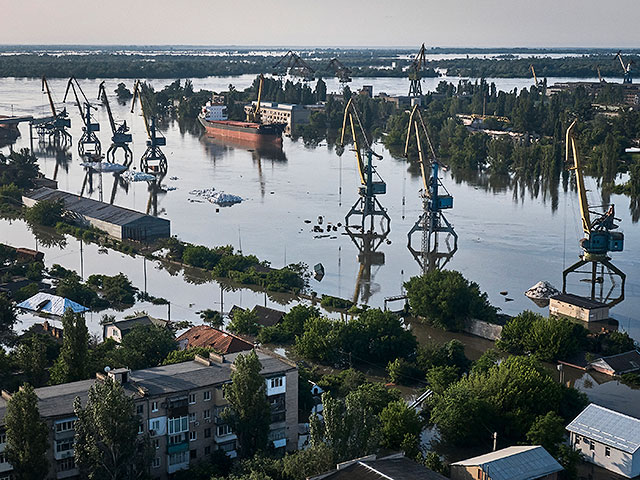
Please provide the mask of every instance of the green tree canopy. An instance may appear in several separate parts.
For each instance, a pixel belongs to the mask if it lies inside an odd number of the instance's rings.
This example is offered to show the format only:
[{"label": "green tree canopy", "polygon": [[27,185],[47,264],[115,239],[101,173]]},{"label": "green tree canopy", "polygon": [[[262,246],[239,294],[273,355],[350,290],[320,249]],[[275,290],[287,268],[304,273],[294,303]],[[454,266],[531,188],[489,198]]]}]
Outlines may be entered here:
[{"label": "green tree canopy", "polygon": [[84,316],[82,313],[74,313],[71,309],[67,309],[62,317],[63,331],[63,345],[61,349],[60,354],[52,369],[50,380],[52,384],[66,383],[84,379],[91,373],[87,371],[89,335]]},{"label": "green tree canopy", "polygon": [[178,347],[173,333],[170,329],[153,325],[139,325],[135,327],[124,336],[121,343],[121,348],[115,352],[115,357],[120,364],[134,370],[152,367],[160,365],[170,353]]},{"label": "green tree canopy", "polygon": [[17,319],[16,309],[12,301],[7,296],[5,293],[0,293],[0,344],[7,344],[11,342],[14,336],[13,327]]}]

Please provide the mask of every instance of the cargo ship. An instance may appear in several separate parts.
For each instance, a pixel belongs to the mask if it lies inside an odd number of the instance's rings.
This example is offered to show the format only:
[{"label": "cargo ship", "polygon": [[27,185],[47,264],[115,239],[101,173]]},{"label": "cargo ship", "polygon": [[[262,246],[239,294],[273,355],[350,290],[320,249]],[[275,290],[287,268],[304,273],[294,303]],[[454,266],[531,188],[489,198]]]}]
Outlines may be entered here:
[{"label": "cargo ship", "polygon": [[282,142],[282,134],[287,124],[275,123],[263,124],[260,115],[260,104],[264,78],[262,74],[259,77],[257,104],[248,111],[246,121],[238,121],[228,120],[226,106],[220,101],[219,97],[214,97],[213,100],[203,107],[199,120],[204,127],[207,133],[213,136],[241,140],[264,143],[278,143]]},{"label": "cargo ship", "polygon": [[228,120],[226,113],[226,106],[221,104],[212,104],[203,106],[199,119],[200,123],[204,126],[207,134],[217,137],[222,137],[259,142],[272,143],[282,142],[282,134],[286,125],[282,124],[265,124],[255,121],[238,121]]}]

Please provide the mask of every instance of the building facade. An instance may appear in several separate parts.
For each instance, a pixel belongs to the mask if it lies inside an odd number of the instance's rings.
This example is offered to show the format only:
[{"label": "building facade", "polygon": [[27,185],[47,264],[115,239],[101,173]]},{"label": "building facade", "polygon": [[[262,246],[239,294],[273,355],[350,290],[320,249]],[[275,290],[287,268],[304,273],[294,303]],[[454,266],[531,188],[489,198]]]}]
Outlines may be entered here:
[{"label": "building facade", "polygon": [[585,322],[603,321],[609,318],[609,308],[606,304],[575,295],[562,293],[551,297],[549,304],[549,315],[561,316]]},{"label": "building facade", "polygon": [[[232,366],[237,354],[221,355],[212,354],[209,358],[198,357],[193,361],[135,371],[120,368],[99,375],[94,379],[36,389],[41,414],[49,427],[51,447],[48,451],[50,466],[49,479],[75,478],[79,475],[74,460],[74,425],[76,418],[73,412],[73,400],[77,397],[86,402],[88,391],[95,382],[104,380],[106,375],[122,384],[126,393],[133,397],[140,421],[139,434],[149,436],[153,453],[150,471],[153,479],[168,479],[171,474],[209,457],[214,450],[221,450],[231,457],[235,457],[237,437],[221,417],[221,413],[228,404],[222,387],[230,381]],[[256,350],[263,367],[261,374],[265,377],[267,397],[271,406],[271,421],[269,439],[275,448],[290,451],[298,448],[298,372],[294,364],[270,352]],[[5,391],[0,402],[0,480],[8,480],[12,469],[3,454],[6,437],[3,432],[3,421],[9,395]]]},{"label": "building facade", "polygon": [[[261,102],[260,107],[260,115],[262,123],[275,123],[286,124],[284,133],[290,135],[297,126],[309,123],[311,113],[315,106],[309,106],[293,104],[288,104],[272,102]],[[254,101],[251,105],[245,105],[245,112],[250,113],[258,102]]]},{"label": "building facade", "polygon": [[595,404],[590,404],[566,427],[570,434],[570,441],[573,448],[581,453],[586,461],[628,478],[633,478],[640,475],[640,420]]}]

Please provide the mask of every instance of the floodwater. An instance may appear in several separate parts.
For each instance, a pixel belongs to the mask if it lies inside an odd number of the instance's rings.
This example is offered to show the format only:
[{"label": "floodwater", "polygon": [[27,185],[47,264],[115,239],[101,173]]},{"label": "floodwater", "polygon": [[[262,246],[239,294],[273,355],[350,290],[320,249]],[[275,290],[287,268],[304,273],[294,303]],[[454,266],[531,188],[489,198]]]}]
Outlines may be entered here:
[{"label": "floodwater", "polygon": [[[211,246],[228,244],[279,267],[293,262],[323,263],[326,273],[321,282],[311,279],[311,289],[319,294],[337,295],[382,308],[385,297],[401,294],[403,282],[422,271],[407,249],[407,233],[421,213],[421,180],[414,165],[410,169],[405,160],[393,158],[381,145],[373,146],[385,159],[377,163],[378,171],[387,184],[387,194],[378,197],[391,218],[391,232],[374,257],[360,258],[355,244],[339,229],[328,236],[310,231],[322,215],[323,225],[341,223],[357,197],[358,180],[354,153],[347,149],[341,157],[324,143],[314,147],[285,137],[282,149],[265,149],[207,138],[180,128],[176,121],[160,127],[168,142],[164,149],[170,168],[162,183],[168,188],[151,201],[146,182],[114,186],[114,174],[93,175],[92,182],[85,181],[85,170],[81,167],[75,143],[81,134],[81,120],[76,107],[68,102],[74,142],[67,157],[36,148],[41,170],[49,177],[56,177],[62,190],[85,195],[141,211],[149,211],[170,220],[172,233],[185,241]],[[563,268],[578,260],[580,231],[576,192],[557,189],[535,195],[529,189],[488,178],[454,179],[446,171],[442,181],[454,198],[454,208],[445,213],[459,235],[458,250],[446,267],[458,270],[488,293],[490,301],[510,315],[528,309],[546,313],[523,295],[524,290],[543,279],[561,288]],[[198,321],[197,310],[220,307],[221,288],[215,283],[186,284],[182,273],[172,275],[156,263],[146,263],[148,292],[171,300],[171,319]],[[628,197],[612,195],[626,240],[626,249],[612,259],[627,275],[626,300],[611,311],[621,327],[640,339],[640,324],[636,313],[640,308],[638,225],[632,221]],[[0,114],[48,116],[48,107],[38,79],[0,78]],[[84,245],[82,259],[85,279],[90,273],[126,273],[138,288],[144,288],[144,261],[117,253],[99,254],[96,246]],[[132,127],[135,169],[144,150],[146,137],[140,113],[130,114],[130,105],[120,106],[111,95],[113,113]],[[66,247],[36,245],[45,252],[46,265],[56,263],[80,271],[80,243],[68,238]],[[34,235],[22,221],[1,222],[0,241],[17,246],[36,247]],[[245,198],[241,204],[219,209],[188,194],[192,190],[212,187]],[[223,294],[225,312],[235,303],[251,308],[256,303],[274,306],[287,300],[245,290]],[[353,91],[365,84],[374,85],[374,92],[406,93],[407,83],[403,78],[358,79],[350,85]],[[247,75],[238,77],[195,79],[193,87],[223,90],[231,83],[241,90],[250,84],[254,77]],[[111,138],[105,110],[100,107],[95,114],[103,129],[99,134],[105,151]],[[528,79],[495,79],[498,88],[507,90],[531,85]],[[53,79],[49,82],[57,101],[61,100],[67,82]],[[89,98],[96,98],[99,80],[80,82]],[[588,178],[592,205],[603,203],[596,183]],[[129,310],[145,309],[154,314],[165,316],[167,308],[141,304]],[[29,146],[28,126],[22,125],[16,148]],[[425,80],[423,90],[433,90],[443,78]],[[100,333],[98,313],[90,319],[92,332]],[[107,91],[112,93],[120,79],[106,81]],[[171,82],[151,80],[156,90]],[[585,285],[578,282],[571,287],[585,293]],[[337,81],[330,81],[329,91],[338,89]]]}]

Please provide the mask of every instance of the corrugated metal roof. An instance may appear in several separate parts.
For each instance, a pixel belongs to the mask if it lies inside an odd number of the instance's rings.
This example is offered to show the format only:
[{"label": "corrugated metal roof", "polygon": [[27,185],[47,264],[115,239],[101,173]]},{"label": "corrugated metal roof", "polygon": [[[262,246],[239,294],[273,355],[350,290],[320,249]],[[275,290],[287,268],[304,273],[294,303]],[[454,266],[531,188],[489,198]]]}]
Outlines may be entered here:
[{"label": "corrugated metal roof", "polygon": [[513,446],[476,457],[454,463],[451,465],[470,466],[479,466],[493,480],[532,480],[563,470],[562,466],[541,446]]},{"label": "corrugated metal roof", "polygon": [[566,427],[568,431],[578,434],[610,446],[616,449],[632,454],[637,451],[640,446],[640,419],[635,418],[606,408],[595,404],[590,404]]},{"label": "corrugated metal roof", "polygon": [[591,363],[592,366],[598,366],[604,369],[613,371],[615,375],[619,375],[640,370],[640,353],[635,350],[619,354],[600,358]]},{"label": "corrugated metal roof", "polygon": [[33,311],[47,313],[58,316],[62,316],[67,309],[71,309],[75,313],[87,312],[89,309],[69,299],[55,295],[42,292],[40,292],[17,305],[18,307]]},{"label": "corrugated metal roof", "polygon": [[168,220],[150,216],[130,209],[83,197],[71,193],[44,187],[30,192],[24,196],[36,201],[45,200],[56,200],[61,199],[64,203],[67,210],[82,216],[99,220],[121,226],[143,219],[155,222],[167,223]]}]

